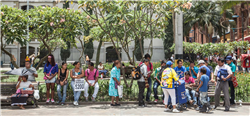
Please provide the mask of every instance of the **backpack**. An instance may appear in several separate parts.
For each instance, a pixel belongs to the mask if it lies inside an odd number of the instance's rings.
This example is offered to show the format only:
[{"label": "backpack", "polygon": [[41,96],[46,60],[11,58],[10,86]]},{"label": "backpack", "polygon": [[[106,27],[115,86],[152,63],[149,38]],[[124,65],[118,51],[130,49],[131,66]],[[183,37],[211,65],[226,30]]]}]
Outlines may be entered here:
[{"label": "backpack", "polygon": [[141,74],[141,69],[140,68],[144,65],[139,65],[141,66],[137,66],[133,67],[131,74],[134,80],[136,80],[140,79],[142,75]]},{"label": "backpack", "polygon": [[[217,72],[217,76],[221,81],[222,79],[222,75],[223,77],[224,78],[225,78],[229,75],[227,71],[227,69],[219,69],[218,74]],[[228,82],[231,78],[228,78],[230,79],[227,79]]]},{"label": "backpack", "polygon": [[167,67],[168,66],[165,66],[161,67],[161,69],[158,74],[158,76],[161,80],[162,77],[162,73]]},{"label": "backpack", "polygon": [[[98,70],[96,69],[94,76],[94,80],[96,78],[96,74]],[[90,69],[89,68],[87,72],[87,73],[89,77],[89,73]]]}]

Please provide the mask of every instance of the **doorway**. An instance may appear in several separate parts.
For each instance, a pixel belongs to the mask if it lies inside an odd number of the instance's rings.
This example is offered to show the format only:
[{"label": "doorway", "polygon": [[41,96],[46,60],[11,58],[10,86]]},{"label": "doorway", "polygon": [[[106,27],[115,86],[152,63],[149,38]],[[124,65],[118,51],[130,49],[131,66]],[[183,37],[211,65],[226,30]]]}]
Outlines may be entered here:
[{"label": "doorway", "polygon": [[[111,62],[117,60],[118,60],[118,56],[114,47],[112,45],[111,47],[107,47],[106,50],[106,62]],[[121,48],[120,48],[117,50],[121,51]],[[121,58],[121,54],[120,52],[120,56]]]}]

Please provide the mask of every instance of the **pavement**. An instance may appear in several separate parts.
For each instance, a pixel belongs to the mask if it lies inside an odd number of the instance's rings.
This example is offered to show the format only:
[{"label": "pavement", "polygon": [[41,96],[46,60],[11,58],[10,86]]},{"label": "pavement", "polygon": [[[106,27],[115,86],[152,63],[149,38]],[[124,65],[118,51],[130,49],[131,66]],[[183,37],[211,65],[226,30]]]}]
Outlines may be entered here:
[{"label": "pavement", "polygon": [[59,105],[41,105],[40,104],[38,108],[34,108],[31,106],[25,106],[25,110],[18,109],[20,108],[16,106],[10,107],[12,106],[2,106],[1,109],[1,116],[22,116],[20,115],[27,116],[44,116],[42,115],[51,116],[73,116],[82,115],[86,116],[99,115],[105,116],[103,115],[112,116],[132,116],[130,115],[137,116],[156,116],[160,115],[175,116],[182,116],[201,115],[220,116],[227,115],[234,116],[242,116],[240,115],[249,116],[250,114],[250,106],[248,105],[238,106],[240,105],[233,107],[235,108],[230,108],[230,112],[224,112],[224,107],[219,107],[215,110],[212,111],[208,113],[200,113],[196,111],[192,108],[189,108],[180,113],[164,112],[164,106],[162,105],[149,104],[147,107],[139,107],[138,105],[134,104],[123,104],[120,106],[112,106],[112,108],[109,104],[95,105],[85,105],[73,106],[72,104],[68,104],[63,106]]}]

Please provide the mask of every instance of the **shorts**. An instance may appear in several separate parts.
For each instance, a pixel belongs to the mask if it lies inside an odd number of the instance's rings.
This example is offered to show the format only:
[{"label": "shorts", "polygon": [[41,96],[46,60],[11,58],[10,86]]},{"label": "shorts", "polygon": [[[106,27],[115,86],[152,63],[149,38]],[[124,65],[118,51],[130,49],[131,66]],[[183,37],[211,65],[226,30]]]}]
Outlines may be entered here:
[{"label": "shorts", "polygon": [[56,77],[53,77],[50,81],[49,79],[45,80],[45,83],[55,83],[56,79]]}]

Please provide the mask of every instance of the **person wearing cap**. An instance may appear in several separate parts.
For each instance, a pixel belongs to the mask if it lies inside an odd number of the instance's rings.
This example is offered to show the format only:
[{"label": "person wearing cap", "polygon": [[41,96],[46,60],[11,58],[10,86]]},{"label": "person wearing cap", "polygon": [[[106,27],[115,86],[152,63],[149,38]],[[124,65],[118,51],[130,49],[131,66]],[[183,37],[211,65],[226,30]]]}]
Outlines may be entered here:
[{"label": "person wearing cap", "polygon": [[[154,102],[157,103],[158,102],[158,98],[157,93],[158,86],[160,86],[160,81],[161,79],[159,73],[161,69],[165,66],[166,66],[166,62],[164,60],[162,61],[161,62],[161,67],[159,67],[155,70],[155,74],[154,75],[155,81],[153,85],[154,96],[155,100]],[[164,96],[163,94],[163,98],[164,100]]]},{"label": "person wearing cap", "polygon": [[[235,89],[233,85],[233,81],[231,80],[234,78],[230,78],[232,79],[228,81],[228,82],[230,89],[231,99],[230,100],[230,104],[233,105],[235,104],[234,99],[235,101]],[[234,77],[235,75],[236,67],[234,63],[233,64],[233,60],[232,56],[227,56],[226,59],[227,64],[231,67],[231,70],[233,74]]]},{"label": "person wearing cap", "polygon": [[[229,111],[230,107],[229,91],[228,88],[229,90],[229,85],[227,81],[229,79],[230,79],[233,74],[231,70],[230,66],[224,64],[224,62],[225,62],[223,58],[219,58],[218,60],[218,64],[215,69],[214,73],[215,79],[217,83],[215,89],[215,97],[214,95],[215,104],[214,109],[215,109],[219,106],[220,100],[220,95],[222,90],[224,94],[225,110],[223,111]],[[218,73],[222,71],[222,70],[226,70],[226,71],[228,75],[224,77],[222,74],[223,73]]]},{"label": "person wearing cap", "polygon": [[186,72],[186,69],[183,65],[183,61],[182,60],[178,60],[177,62],[178,66],[174,68],[175,71],[178,75],[180,79],[184,77],[184,73]]},{"label": "person wearing cap", "polygon": [[201,76],[200,72],[201,68],[204,68],[202,67],[206,68],[206,74],[210,79],[211,81],[211,75],[210,77],[211,74],[210,69],[205,65],[205,61],[203,60],[199,60],[198,64],[199,66],[199,70],[197,76],[198,80],[199,80]]},{"label": "person wearing cap", "polygon": [[192,77],[192,78],[197,79],[197,76],[199,68],[194,65],[196,64],[192,61],[190,61],[190,66],[186,68],[186,71],[189,71]]},{"label": "person wearing cap", "polygon": [[172,69],[173,65],[174,64],[170,61],[169,61],[166,63],[167,67],[162,73],[161,84],[162,89],[164,93],[165,98],[164,99],[165,108],[167,108],[163,111],[167,112],[172,110],[168,108],[168,103],[169,95],[170,95],[173,108],[172,112],[175,113],[179,113],[179,112],[176,108],[176,99],[174,83],[176,81],[180,84],[178,85],[182,84],[177,80],[179,80],[178,76],[174,69]]},{"label": "person wearing cap", "polygon": [[214,79],[213,68],[213,67],[208,65],[208,61],[205,60],[205,64],[210,70],[210,74],[211,72],[209,79],[210,77],[210,81],[214,83],[216,83]]}]

